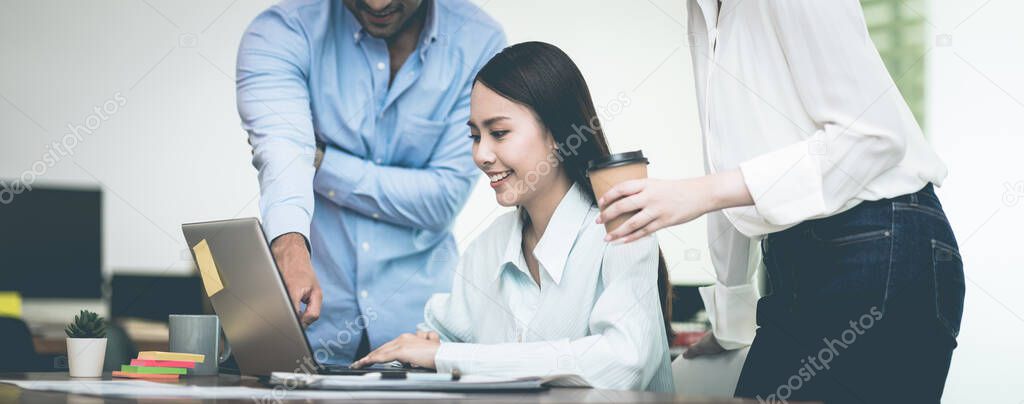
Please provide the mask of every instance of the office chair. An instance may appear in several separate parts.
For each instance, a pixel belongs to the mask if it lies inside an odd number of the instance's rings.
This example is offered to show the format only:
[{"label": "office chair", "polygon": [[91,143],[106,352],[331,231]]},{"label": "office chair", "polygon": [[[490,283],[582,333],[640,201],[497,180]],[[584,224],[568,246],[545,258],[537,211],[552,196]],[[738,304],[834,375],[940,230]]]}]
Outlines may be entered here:
[{"label": "office chair", "polygon": [[36,353],[31,333],[25,322],[20,319],[8,317],[0,317],[0,333],[5,341],[0,346],[0,366],[0,371],[7,372],[20,372],[48,370],[45,361]]}]

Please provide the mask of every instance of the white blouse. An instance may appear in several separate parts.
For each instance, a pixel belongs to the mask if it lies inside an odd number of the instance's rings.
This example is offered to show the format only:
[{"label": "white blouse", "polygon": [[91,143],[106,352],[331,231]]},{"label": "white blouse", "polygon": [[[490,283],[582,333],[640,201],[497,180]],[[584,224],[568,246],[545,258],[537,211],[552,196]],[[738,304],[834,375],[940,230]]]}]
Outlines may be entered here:
[{"label": "white blouse", "polygon": [[945,165],[932,150],[870,39],[858,0],[725,0],[720,7],[716,0],[689,0],[689,36],[707,171],[711,173],[739,168],[755,202],[754,206],[728,209],[708,215],[709,241],[718,279],[716,285],[701,290],[717,339],[728,349],[749,344],[754,335],[756,292],[752,286],[751,243],[765,235],[787,229],[803,221],[835,215],[866,201],[889,198],[917,191],[930,182],[940,186],[947,173]]},{"label": "white blouse", "polygon": [[657,280],[658,241],[652,236],[628,244],[604,243],[605,229],[595,222],[598,211],[575,184],[559,204],[533,253],[540,265],[540,286],[530,277],[521,246],[522,223],[517,210],[501,216],[470,244],[460,259],[450,294],[436,294],[425,305],[425,322],[419,328],[439,332],[442,343],[435,357],[437,371],[521,377],[572,374],[581,376],[596,388],[646,390],[664,392],[674,392],[667,341],[661,313]]}]

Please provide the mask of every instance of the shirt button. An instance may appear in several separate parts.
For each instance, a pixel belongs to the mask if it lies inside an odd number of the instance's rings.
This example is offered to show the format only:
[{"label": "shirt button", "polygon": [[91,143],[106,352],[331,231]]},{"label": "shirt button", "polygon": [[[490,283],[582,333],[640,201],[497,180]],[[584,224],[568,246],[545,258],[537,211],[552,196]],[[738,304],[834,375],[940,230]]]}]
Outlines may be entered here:
[{"label": "shirt button", "polygon": [[330,198],[334,198],[335,194],[335,192],[334,190],[330,190],[328,193],[328,197]]},{"label": "shirt button", "polygon": [[379,213],[374,213],[371,215],[373,219],[379,219]]},{"label": "shirt button", "polygon": [[378,62],[376,66],[378,70],[384,70],[386,66],[385,63],[381,62]]},{"label": "shirt button", "polygon": [[368,297],[368,292],[367,290],[363,290],[360,292],[360,296],[365,299],[366,298]]},{"label": "shirt button", "polygon": [[364,251],[368,251],[370,249],[370,245],[366,242],[363,242],[361,246]]}]

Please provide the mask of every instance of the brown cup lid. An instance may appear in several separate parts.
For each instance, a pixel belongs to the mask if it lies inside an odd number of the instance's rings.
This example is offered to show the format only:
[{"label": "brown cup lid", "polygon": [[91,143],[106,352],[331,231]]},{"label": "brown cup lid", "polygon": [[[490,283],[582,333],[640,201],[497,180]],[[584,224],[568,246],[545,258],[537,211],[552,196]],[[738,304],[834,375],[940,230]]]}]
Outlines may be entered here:
[{"label": "brown cup lid", "polygon": [[649,164],[648,160],[644,156],[642,150],[637,150],[628,152],[613,154],[605,157],[592,160],[588,163],[588,171],[592,171],[631,164],[638,163]]}]

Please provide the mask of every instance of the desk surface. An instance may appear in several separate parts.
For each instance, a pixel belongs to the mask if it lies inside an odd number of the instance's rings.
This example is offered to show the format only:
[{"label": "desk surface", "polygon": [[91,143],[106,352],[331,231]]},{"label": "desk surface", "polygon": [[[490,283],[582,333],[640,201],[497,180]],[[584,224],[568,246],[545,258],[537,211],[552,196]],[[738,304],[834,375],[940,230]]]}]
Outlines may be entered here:
[{"label": "desk surface", "polygon": [[[473,393],[455,402],[505,402],[528,403],[555,402],[607,402],[626,403],[635,402],[640,403],[663,402],[694,403],[757,403],[757,401],[732,399],[714,400],[642,392],[582,389],[555,388],[546,391],[525,393]],[[65,393],[22,390],[15,386],[7,384],[0,384],[0,399],[6,400],[12,398],[19,402],[29,403],[44,402],[78,402]],[[256,379],[249,377],[242,377],[226,375],[203,377],[191,377],[183,379],[185,384],[212,386],[238,386],[261,387]],[[48,372],[46,373],[0,373],[0,379],[45,380],[65,380],[69,378],[67,372]],[[89,403],[135,403],[135,399],[113,398],[101,398]],[[218,403],[251,403],[251,400],[217,400]],[[360,400],[360,402],[379,403],[396,402],[383,400]],[[319,403],[327,401],[314,400],[309,402]],[[103,379],[109,379],[109,373]]]}]

